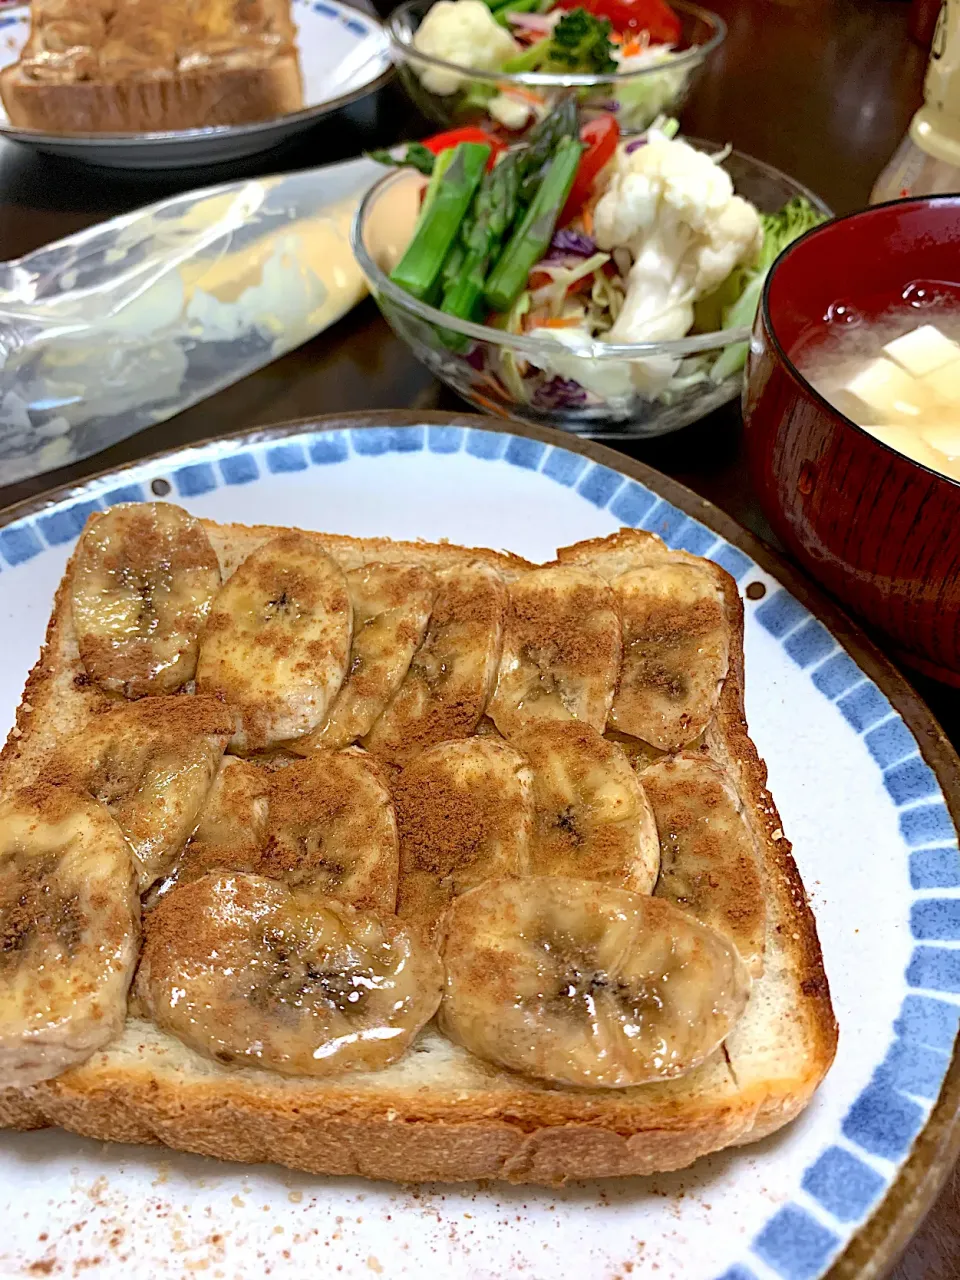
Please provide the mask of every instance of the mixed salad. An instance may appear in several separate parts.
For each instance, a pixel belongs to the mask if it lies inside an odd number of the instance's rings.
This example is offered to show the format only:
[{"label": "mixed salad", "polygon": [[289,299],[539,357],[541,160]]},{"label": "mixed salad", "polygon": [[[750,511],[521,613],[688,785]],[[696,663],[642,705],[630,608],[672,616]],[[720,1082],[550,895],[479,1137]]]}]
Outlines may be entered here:
[{"label": "mixed salad", "polygon": [[[625,128],[642,128],[677,99],[687,79],[684,68],[669,68],[681,42],[681,21],[663,0],[439,0],[429,10],[412,38],[415,51],[473,70],[502,72],[512,75],[532,72],[569,73],[612,76],[663,66],[662,73],[604,87],[600,91]],[[490,84],[448,69],[419,64],[415,70],[425,90],[444,98],[464,90],[463,111],[483,110],[507,130],[520,131],[545,115],[552,104],[551,96],[536,87],[506,81]]]},{"label": "mixed salad", "polygon": [[412,239],[390,276],[394,284],[449,316],[544,339],[536,355],[520,357],[493,342],[472,344],[465,334],[437,327],[444,345],[463,354],[513,398],[542,407],[630,404],[636,394],[669,402],[691,386],[710,380],[718,384],[742,369],[747,349],[743,341],[682,359],[659,353],[624,359],[596,354],[596,344],[658,343],[752,324],[766,272],[783,247],[823,218],[806,200],[796,196],[777,213],[763,214],[733,190],[732,180],[722,165],[725,153],[710,156],[677,137],[676,121],[661,120],[644,135],[622,140],[616,118],[607,115],[579,126],[575,102],[566,99],[518,145],[510,148],[476,128],[453,131],[407,148],[404,154],[374,153],[381,163],[412,166],[429,176]]}]

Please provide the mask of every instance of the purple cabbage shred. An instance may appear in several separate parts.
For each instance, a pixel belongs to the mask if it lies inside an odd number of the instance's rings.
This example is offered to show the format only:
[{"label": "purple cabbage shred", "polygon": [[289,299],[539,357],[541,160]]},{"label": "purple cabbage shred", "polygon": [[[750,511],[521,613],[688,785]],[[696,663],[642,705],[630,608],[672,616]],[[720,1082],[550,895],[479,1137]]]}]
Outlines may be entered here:
[{"label": "purple cabbage shred", "polygon": [[596,243],[592,238],[583,233],[567,229],[560,229],[555,232],[547,256],[549,260],[569,255],[587,258],[597,251]]},{"label": "purple cabbage shred", "polygon": [[641,147],[647,144],[647,138],[645,136],[632,140],[625,148],[625,153],[630,154]]},{"label": "purple cabbage shred", "polygon": [[482,372],[485,366],[485,355],[484,348],[482,343],[477,343],[473,348],[464,358],[467,364],[468,364],[477,371]]},{"label": "purple cabbage shred", "polygon": [[587,394],[584,388],[575,381],[556,376],[537,388],[531,400],[534,407],[546,410],[580,407],[586,403]]}]

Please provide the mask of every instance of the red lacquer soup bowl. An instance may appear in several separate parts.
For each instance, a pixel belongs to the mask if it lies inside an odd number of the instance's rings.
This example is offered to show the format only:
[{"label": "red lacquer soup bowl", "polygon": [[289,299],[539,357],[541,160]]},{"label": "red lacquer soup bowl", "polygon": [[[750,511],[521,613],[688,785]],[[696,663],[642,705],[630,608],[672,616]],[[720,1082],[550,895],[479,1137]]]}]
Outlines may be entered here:
[{"label": "red lacquer soup bowl", "polygon": [[[797,370],[790,358],[810,342],[811,327],[822,323],[841,306],[857,308],[868,321],[916,281],[960,282],[960,195],[892,202],[835,220],[807,234],[783,253],[768,277],[751,345],[744,398],[746,441],[752,480],[766,517],[793,555],[853,612],[891,638],[906,661],[928,673],[960,686],[960,484],[911,460],[866,433],[819,395]],[[936,322],[936,315],[917,311],[915,323]]]}]

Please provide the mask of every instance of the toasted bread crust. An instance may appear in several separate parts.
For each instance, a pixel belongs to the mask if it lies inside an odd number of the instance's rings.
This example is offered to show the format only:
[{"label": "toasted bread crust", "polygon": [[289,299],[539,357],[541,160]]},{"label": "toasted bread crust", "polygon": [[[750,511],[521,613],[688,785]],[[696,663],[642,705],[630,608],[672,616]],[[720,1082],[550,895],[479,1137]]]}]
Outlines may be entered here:
[{"label": "toasted bread crust", "polygon": [[289,0],[167,0],[161,7],[142,0],[34,0],[29,37],[17,62],[0,73],[0,94],[12,125],[56,135],[159,132],[264,121],[302,108],[303,92]]},{"label": "toasted bread crust", "polygon": [[[731,631],[731,661],[715,717],[700,749],[733,773],[762,859],[769,895],[768,945],[780,949],[788,976],[778,998],[790,1005],[790,1050],[772,1069],[752,1061],[749,1044],[738,1049],[732,1040],[699,1069],[676,1081],[622,1090],[584,1090],[544,1086],[483,1064],[427,1028],[405,1058],[388,1070],[324,1083],[220,1066],[199,1057],[132,1014],[119,1041],[63,1076],[26,1091],[0,1091],[0,1126],[27,1129],[53,1124],[101,1140],[150,1143],[242,1162],[275,1161],[316,1174],[348,1174],[407,1181],[491,1178],[552,1185],[576,1178],[645,1174],[682,1168],[708,1152],[757,1140],[785,1124],[804,1108],[834,1058],[837,1031],[812,914],[766,781],[766,770],[747,733],[743,702],[743,611],[736,585],[723,570],[641,534],[646,550],[663,557],[708,565],[722,587]],[[56,739],[93,712],[103,697],[86,682],[71,633],[68,570],[58,591],[44,649],[28,680],[15,727],[0,756],[0,792],[31,778]],[[437,569],[481,558],[509,578],[532,566],[517,557],[450,546],[314,535],[345,570],[373,560],[414,561]],[[206,525],[225,575],[277,528]],[[620,536],[628,547],[639,535],[626,529]]]},{"label": "toasted bread crust", "polygon": [[105,83],[47,83],[26,78],[17,63],[0,72],[0,96],[12,125],[53,135],[161,132],[262,122],[303,108],[303,91],[298,57],[286,53],[261,66],[223,68],[182,73],[168,79]]}]

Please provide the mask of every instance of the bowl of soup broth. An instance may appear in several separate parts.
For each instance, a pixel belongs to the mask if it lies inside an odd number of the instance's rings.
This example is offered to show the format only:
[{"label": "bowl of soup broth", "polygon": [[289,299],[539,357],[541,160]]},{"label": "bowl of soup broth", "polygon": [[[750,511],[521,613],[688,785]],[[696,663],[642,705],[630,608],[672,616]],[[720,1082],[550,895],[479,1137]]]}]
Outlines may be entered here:
[{"label": "bowl of soup broth", "polygon": [[752,480],[767,518],[790,552],[829,590],[870,626],[884,632],[906,663],[960,686],[960,196],[939,196],[878,205],[820,226],[787,248],[769,273],[752,338],[743,401],[746,445]]}]

